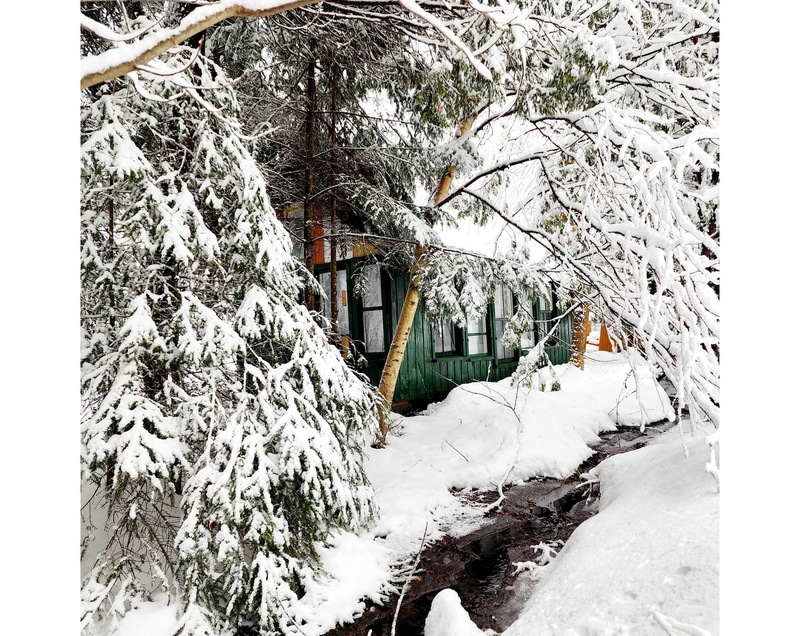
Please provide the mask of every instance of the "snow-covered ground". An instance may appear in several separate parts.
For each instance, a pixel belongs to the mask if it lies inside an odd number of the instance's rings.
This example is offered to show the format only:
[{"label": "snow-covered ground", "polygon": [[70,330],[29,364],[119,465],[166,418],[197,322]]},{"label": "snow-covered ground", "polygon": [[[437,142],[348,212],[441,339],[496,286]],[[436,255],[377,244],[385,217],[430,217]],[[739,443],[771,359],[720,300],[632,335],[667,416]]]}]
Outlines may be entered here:
[{"label": "snow-covered ground", "polygon": [[[359,535],[339,534],[321,549],[322,562],[329,575],[324,581],[307,581],[308,622],[303,633],[316,636],[364,611],[365,599],[378,600],[399,586],[398,565],[411,563],[424,535],[427,543],[447,535],[465,535],[484,522],[483,509],[465,504],[457,490],[492,488],[537,476],[566,477],[592,452],[588,445],[598,439],[598,434],[616,427],[663,420],[669,414],[667,397],[646,368],[638,365],[638,400],[631,363],[620,354],[591,352],[584,371],[568,365],[555,367],[562,390],[544,392],[513,387],[508,379],[498,383],[474,383],[454,389],[445,400],[412,417],[397,417],[385,450],[369,449],[365,463],[382,511],[373,528]],[[550,565],[520,564],[519,584],[533,591],[518,621],[507,630],[507,636],[558,634],[719,634],[719,500],[714,479],[703,469],[709,453],[704,434],[679,436],[676,426],[651,446],[604,461],[591,474],[601,485],[600,513],[581,525]],[[168,636],[175,624],[174,607],[158,599],[130,612],[120,625],[119,636]],[[435,602],[425,636],[481,634],[460,608],[455,592],[447,591]],[[690,632],[680,632],[678,625],[691,625]]]},{"label": "snow-covered ground", "polygon": [[[536,561],[519,564],[521,583],[531,594],[516,622],[503,632],[504,636],[560,635],[571,636],[691,634],[697,636],[719,634],[719,498],[714,480],[704,473],[705,447],[703,439],[687,439],[688,459],[677,429],[673,428],[647,447],[607,459],[590,473],[601,481],[600,512],[578,527],[559,554],[542,568]],[[425,636],[464,636],[481,633],[476,627],[464,628],[464,612],[453,590],[436,599],[426,625]],[[455,632],[452,626],[461,625]]]}]

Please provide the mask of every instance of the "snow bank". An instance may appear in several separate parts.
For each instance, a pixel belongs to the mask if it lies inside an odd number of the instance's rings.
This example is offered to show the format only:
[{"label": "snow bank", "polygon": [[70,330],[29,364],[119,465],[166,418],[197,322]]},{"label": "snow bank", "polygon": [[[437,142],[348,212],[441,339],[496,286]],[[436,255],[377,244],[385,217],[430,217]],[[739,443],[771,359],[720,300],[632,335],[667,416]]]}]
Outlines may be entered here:
[{"label": "snow bank", "polygon": [[714,479],[704,472],[705,451],[703,438],[687,439],[688,458],[675,428],[658,438],[659,443],[606,460],[591,472],[601,480],[600,513],[580,525],[551,564],[538,570],[535,590],[518,620],[504,632],[504,636],[604,635],[661,636],[668,632],[659,625],[672,626],[675,634],[688,633],[700,636],[719,634],[719,500]]},{"label": "snow bank", "polygon": [[323,633],[337,624],[351,621],[353,616],[362,614],[366,608],[365,599],[377,603],[384,601],[383,594],[389,584],[387,573],[391,571],[396,555],[385,546],[375,540],[371,534],[356,535],[352,533],[340,533],[330,539],[320,551],[320,563],[325,573],[320,580],[319,572],[315,578],[304,581],[306,592],[301,602],[308,607],[313,626],[304,626],[304,633]]},{"label": "snow bank", "polygon": [[173,636],[178,619],[179,604],[173,603],[169,604],[166,594],[157,594],[152,602],[143,603],[126,614],[114,636],[140,636],[144,634],[151,636]]},{"label": "snow bank", "polygon": [[413,417],[396,416],[394,434],[389,436],[386,449],[368,451],[367,472],[380,501],[381,515],[376,532],[398,550],[414,554],[427,523],[429,540],[434,541],[445,532],[464,535],[482,521],[482,511],[466,508],[453,491],[496,488],[505,476],[507,484],[537,477],[565,478],[594,453],[588,445],[599,440],[599,432],[614,430],[620,424],[661,421],[672,416],[667,396],[644,365],[638,367],[638,395],[630,362],[621,355],[598,352],[587,359],[584,372],[569,364],[555,367],[562,389],[556,392],[543,392],[511,386],[510,381],[471,383],[454,388],[443,402],[433,405],[423,414]]},{"label": "snow bank", "polygon": [[[637,367],[641,404],[633,397],[634,383],[631,364],[620,354],[594,352],[587,358],[584,372],[568,365],[555,366],[562,389],[556,393],[512,387],[510,382],[466,384],[453,390],[447,398],[416,417],[397,417],[384,449],[366,449],[365,467],[377,497],[381,515],[369,533],[339,533],[319,548],[324,574],[305,582],[306,593],[301,602],[308,608],[309,622],[302,627],[306,636],[317,636],[363,613],[366,599],[376,601],[393,590],[398,564],[409,563],[418,550],[424,534],[428,544],[446,535],[463,536],[485,523],[483,508],[468,505],[459,495],[459,490],[496,488],[505,475],[507,483],[541,476],[562,478],[573,472],[592,452],[589,446],[601,433],[631,422],[638,426],[641,416],[649,423],[665,419],[670,413],[667,397],[645,367]],[[456,624],[464,610],[451,594],[445,594],[437,605],[440,619],[433,616],[431,630],[444,629],[449,623]],[[144,617],[141,609],[124,618],[118,636],[132,636],[144,632],[130,626]],[[169,636],[167,613],[159,614],[165,629],[147,628],[151,636]],[[611,472],[603,475],[604,488],[610,488],[611,495],[604,494],[604,506],[613,498],[614,480]],[[592,591],[605,584],[601,578],[596,585],[590,575],[582,584]],[[675,565],[674,580],[689,581],[695,573],[679,574]],[[692,462],[700,462],[699,473],[707,454],[693,452]],[[677,468],[676,473],[698,472],[693,465]],[[681,615],[664,604],[663,613]],[[577,576],[582,577],[578,564],[571,564]],[[653,531],[663,524],[651,521]]]}]

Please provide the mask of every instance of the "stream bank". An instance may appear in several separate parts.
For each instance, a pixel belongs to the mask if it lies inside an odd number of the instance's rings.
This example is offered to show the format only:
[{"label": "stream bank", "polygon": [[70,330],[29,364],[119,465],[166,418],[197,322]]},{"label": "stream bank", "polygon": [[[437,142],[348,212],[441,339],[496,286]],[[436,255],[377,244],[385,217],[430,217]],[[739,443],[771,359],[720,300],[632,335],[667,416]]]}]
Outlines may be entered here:
[{"label": "stream bank", "polygon": [[[596,452],[565,480],[545,478],[507,487],[502,505],[487,515],[485,525],[464,537],[446,537],[423,550],[417,572],[406,591],[396,625],[396,636],[421,636],[432,601],[439,591],[449,588],[455,590],[473,622],[480,628],[502,632],[516,619],[525,599],[531,592],[518,584],[514,563],[533,560],[539,553],[532,547],[541,543],[563,545],[578,525],[596,513],[596,492],[592,493],[580,476],[610,456],[639,448],[672,426],[668,421],[646,427],[644,432],[626,428],[601,435],[601,440],[592,446]],[[358,620],[328,632],[326,636],[379,636],[390,636],[397,600],[395,596],[383,606],[370,606]],[[497,492],[493,490],[460,494],[469,505],[488,505],[497,499]]]}]

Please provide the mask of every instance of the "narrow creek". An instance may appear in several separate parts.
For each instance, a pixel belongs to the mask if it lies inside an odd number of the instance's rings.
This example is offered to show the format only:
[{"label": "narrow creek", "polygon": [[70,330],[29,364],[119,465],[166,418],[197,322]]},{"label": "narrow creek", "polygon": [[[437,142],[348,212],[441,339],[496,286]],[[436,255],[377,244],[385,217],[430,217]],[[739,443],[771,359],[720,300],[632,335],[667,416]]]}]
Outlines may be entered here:
[{"label": "narrow creek", "polygon": [[[501,508],[489,514],[485,525],[466,536],[455,538],[447,537],[427,547],[422,553],[417,573],[406,591],[396,625],[396,636],[423,636],[425,621],[433,599],[439,591],[449,588],[457,592],[465,609],[479,628],[502,632],[516,619],[528,592],[517,583],[514,563],[533,560],[539,553],[532,547],[542,542],[552,544],[566,541],[578,525],[594,514],[596,506],[586,506],[589,490],[579,476],[610,456],[638,448],[671,427],[672,423],[664,422],[647,427],[643,433],[636,429],[623,429],[601,435],[601,441],[593,445],[595,453],[566,480],[535,479],[520,485],[507,487]],[[379,636],[390,636],[398,598],[393,598],[384,606],[372,606],[356,621],[328,632],[326,636]],[[496,491],[475,491],[468,496],[472,504],[491,503],[498,497]]]}]

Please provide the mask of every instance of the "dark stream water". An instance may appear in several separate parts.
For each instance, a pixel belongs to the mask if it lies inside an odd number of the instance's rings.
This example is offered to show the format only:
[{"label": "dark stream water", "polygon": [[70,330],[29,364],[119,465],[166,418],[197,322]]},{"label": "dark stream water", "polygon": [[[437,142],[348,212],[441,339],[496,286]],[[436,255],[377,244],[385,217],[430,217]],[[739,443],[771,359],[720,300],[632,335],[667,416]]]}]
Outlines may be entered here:
[{"label": "dark stream water", "polygon": [[[532,547],[542,542],[562,546],[578,525],[592,516],[597,506],[586,504],[591,491],[578,476],[611,455],[640,447],[671,425],[664,424],[650,427],[643,434],[637,429],[604,434],[595,448],[595,454],[574,472],[575,478],[564,481],[550,479],[536,480],[506,488],[506,499],[500,509],[488,515],[486,525],[464,537],[444,539],[426,548],[422,553],[417,573],[407,590],[399,613],[395,632],[397,636],[422,636],[426,618],[436,593],[447,588],[455,590],[473,621],[482,629],[505,630],[517,617],[527,592],[520,592],[513,563],[533,560],[539,553]],[[397,601],[394,597],[384,606],[372,606],[355,622],[328,632],[328,636],[390,636]],[[475,503],[491,503],[497,498],[497,492],[470,493],[469,499]]]}]

